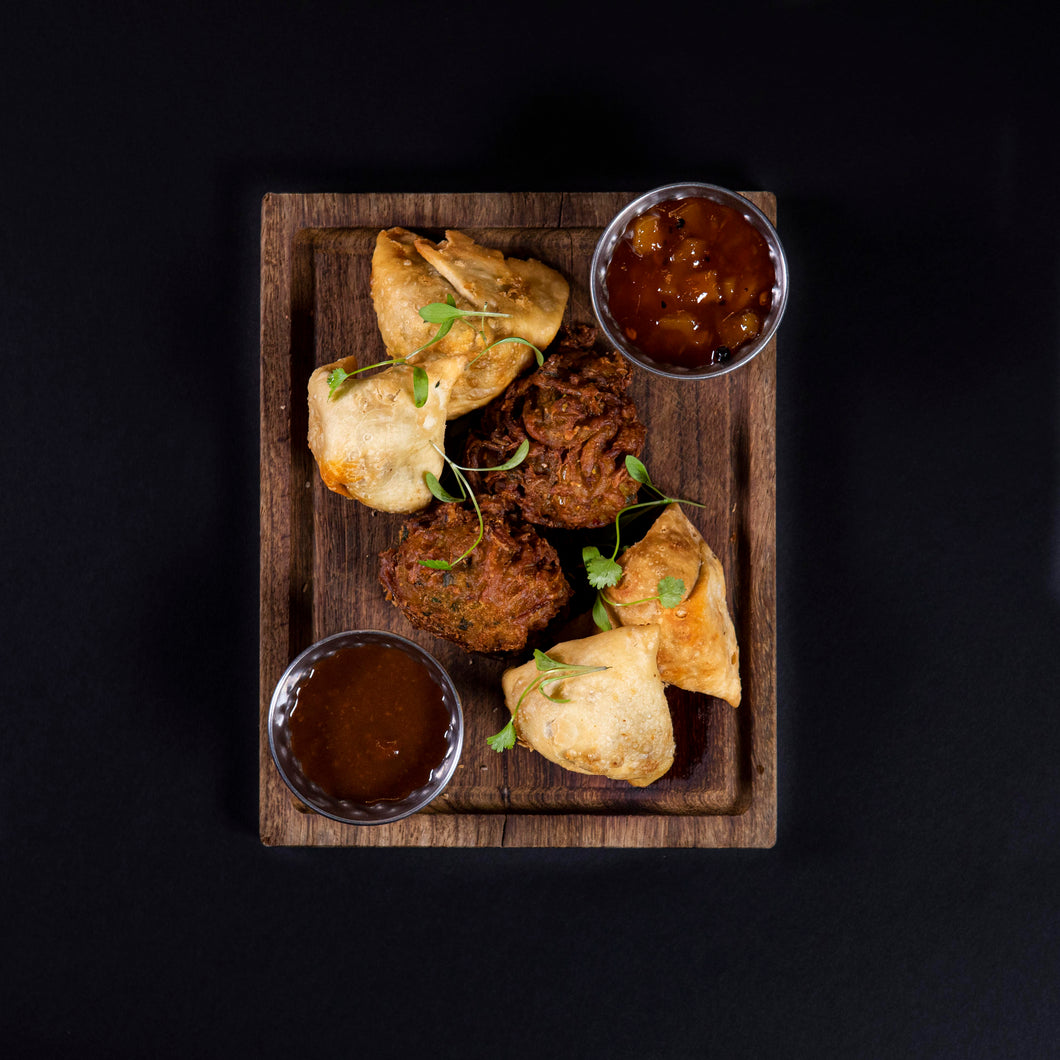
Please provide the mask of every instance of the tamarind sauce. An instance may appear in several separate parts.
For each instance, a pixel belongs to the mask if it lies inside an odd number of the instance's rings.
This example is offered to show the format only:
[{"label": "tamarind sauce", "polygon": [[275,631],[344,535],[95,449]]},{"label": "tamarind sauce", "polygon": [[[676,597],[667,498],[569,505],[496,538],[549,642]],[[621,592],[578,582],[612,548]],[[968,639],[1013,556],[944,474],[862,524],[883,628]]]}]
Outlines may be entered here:
[{"label": "tamarind sauce", "polygon": [[319,660],[298,688],[297,701],[289,719],[291,747],[306,777],[334,798],[367,803],[402,799],[427,783],[446,755],[451,714],[443,699],[443,690],[423,662],[395,646],[368,643],[350,646]]},{"label": "tamarind sauce", "polygon": [[692,197],[658,203],[630,223],[614,250],[606,275],[609,310],[626,337],[648,356],[661,364],[700,369],[725,362],[743,345],[757,337],[771,305],[776,273],[765,238],[735,209],[705,198]]}]

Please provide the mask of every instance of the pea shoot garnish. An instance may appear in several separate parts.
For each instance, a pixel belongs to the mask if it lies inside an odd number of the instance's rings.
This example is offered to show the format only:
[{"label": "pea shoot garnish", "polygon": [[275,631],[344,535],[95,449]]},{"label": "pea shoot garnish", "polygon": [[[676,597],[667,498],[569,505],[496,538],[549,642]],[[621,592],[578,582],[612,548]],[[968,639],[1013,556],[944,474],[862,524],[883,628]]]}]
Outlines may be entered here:
[{"label": "pea shoot garnish", "polygon": [[527,686],[521,694],[506,726],[496,734],[487,738],[487,742],[492,749],[499,753],[511,748],[516,744],[516,734],[514,724],[515,716],[527,696],[536,689],[547,699],[552,702],[561,703],[570,702],[566,697],[548,694],[545,690],[545,686],[580,676],[609,669],[606,665],[593,666],[570,664],[554,659],[546,653],[536,649],[533,654],[538,674]]},{"label": "pea shoot garnish", "polygon": [[456,496],[447,491],[432,472],[424,472],[424,480],[430,492],[435,498],[444,503],[460,503],[470,499],[478,517],[479,525],[478,535],[472,545],[455,560],[419,560],[420,564],[432,569],[450,571],[470,554],[483,541],[484,531],[484,522],[480,506],[470,485],[463,472],[468,471],[507,471],[519,465],[525,458],[529,450],[529,441],[524,439],[510,458],[499,466],[487,468],[473,468],[459,466],[446,455],[440,448],[434,446],[452,470],[461,494]]},{"label": "pea shoot garnish", "polygon": [[[347,380],[361,373],[372,369],[405,364],[408,358],[395,358],[358,368],[351,372],[347,372],[341,368],[335,368],[328,374],[329,400],[334,399],[337,391]],[[415,407],[420,408],[426,403],[429,392],[429,380],[425,369],[419,365],[414,365],[412,378],[413,384],[413,392]]]},{"label": "pea shoot garnish", "polygon": [[[456,321],[463,321],[471,326],[470,321],[474,319],[480,319],[480,326],[476,330],[482,340],[486,342],[484,327],[485,318],[508,318],[511,314],[486,311],[484,306],[482,310],[467,310],[458,308],[452,295],[447,295],[445,303],[431,303],[419,310],[419,314],[426,322],[439,324],[439,330],[431,340],[408,356],[412,357],[447,335]],[[468,367],[490,350],[504,343],[516,343],[525,345],[533,351],[539,367],[543,364],[543,354],[532,342],[517,336],[507,336],[489,344],[469,362]]]},{"label": "pea shoot garnish", "polygon": [[586,546],[581,553],[589,582],[598,592],[592,611],[593,619],[601,630],[612,628],[604,605],[625,606],[657,599],[663,608],[674,608],[683,597],[685,589],[682,579],[667,576],[658,581],[656,596],[621,604],[605,597],[603,591],[618,584],[623,575],[623,567],[616,561],[621,548],[621,521],[624,516],[639,510],[675,503],[704,507],[701,503],[689,500],[669,497],[655,486],[645,465],[636,456],[626,455],[625,465],[630,477],[658,494],[658,498],[624,507],[615,518],[615,545],[611,556],[604,556],[596,546]]},{"label": "pea shoot garnish", "polygon": [[[438,342],[447,335],[456,321],[461,320],[473,327],[469,320],[480,319],[480,326],[475,329],[485,343],[485,318],[507,318],[510,314],[486,311],[485,307],[481,310],[466,310],[456,307],[454,296],[449,294],[444,303],[430,303],[418,310],[419,315],[427,322],[440,324],[438,330],[430,340],[403,357],[388,359],[347,372],[341,368],[335,368],[328,374],[329,400],[333,399],[341,386],[352,377],[375,368],[382,368],[405,364],[413,357]],[[425,369],[420,365],[413,365],[413,388],[415,407],[420,408],[426,403],[429,392],[429,380]],[[520,337],[510,336],[498,340],[488,345],[468,363],[468,367],[490,350],[504,343],[518,343],[528,346],[534,353],[539,367],[543,364],[543,354],[535,345]]]}]

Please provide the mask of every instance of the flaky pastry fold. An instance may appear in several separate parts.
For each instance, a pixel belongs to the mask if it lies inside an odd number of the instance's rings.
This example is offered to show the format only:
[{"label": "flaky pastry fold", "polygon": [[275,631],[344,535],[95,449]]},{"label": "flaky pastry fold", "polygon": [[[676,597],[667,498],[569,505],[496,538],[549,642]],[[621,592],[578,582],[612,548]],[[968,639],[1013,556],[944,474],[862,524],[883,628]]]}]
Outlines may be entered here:
[{"label": "flaky pastry fold", "polygon": [[465,366],[461,357],[441,358],[432,365],[426,403],[420,409],[415,406],[412,366],[401,365],[347,379],[331,397],[327,378],[335,367],[351,372],[357,367],[356,359],[351,357],[315,369],[308,383],[308,441],[326,487],[382,511],[407,513],[422,509],[431,502],[431,494],[423,478],[427,470],[438,476],[442,473],[445,426],[450,390]]},{"label": "flaky pastry fold", "polygon": [[[716,696],[737,707],[742,699],[738,646],[734,626],[727,607],[725,577],[721,563],[676,502],[667,506],[643,539],[626,550],[618,559],[625,572],[617,586],[606,590],[606,597],[621,605],[607,608],[613,623],[625,626],[659,626],[658,668],[663,680],[680,688]],[[684,581],[685,595],[675,608],[666,609],[655,599],[660,578],[674,576]]]},{"label": "flaky pastry fold", "polygon": [[[505,342],[483,353],[496,340],[519,336],[543,351],[551,343],[561,323],[569,295],[569,285],[562,275],[539,261],[507,258],[499,251],[482,247],[461,231],[452,230],[437,244],[399,226],[379,232],[372,258],[371,292],[379,329],[389,357],[408,357],[431,373],[431,365],[441,358],[464,356],[467,369],[452,389],[447,416],[452,419],[487,404],[533,363],[534,352],[523,343]],[[444,338],[422,350],[438,330],[438,325],[422,320],[418,310],[433,302],[444,303],[449,296],[460,310],[484,310],[508,316],[457,320]]]},{"label": "flaky pastry fold", "polygon": [[518,742],[568,770],[627,781],[634,786],[645,786],[661,778],[672,766],[675,750],[672,722],[662,680],[656,667],[658,628],[654,626],[615,628],[589,637],[557,644],[546,653],[554,660],[583,666],[605,666],[605,670],[581,674],[529,692],[519,703],[524,691],[542,675],[534,660],[503,673],[502,685],[508,710],[513,713]]}]

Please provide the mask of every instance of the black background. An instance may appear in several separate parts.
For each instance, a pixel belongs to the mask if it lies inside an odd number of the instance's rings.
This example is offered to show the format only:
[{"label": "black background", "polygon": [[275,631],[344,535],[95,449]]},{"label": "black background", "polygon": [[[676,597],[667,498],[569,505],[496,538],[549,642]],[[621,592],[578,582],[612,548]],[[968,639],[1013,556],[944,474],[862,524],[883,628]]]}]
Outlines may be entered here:
[{"label": "black background", "polygon": [[[0,14],[0,431],[3,439],[2,566],[3,737],[0,741],[1,1040],[8,1056],[346,1055],[351,1056],[1049,1056],[1057,1050],[1060,605],[1060,277],[1055,53],[1042,5],[891,5],[852,16],[846,3],[644,5],[636,12],[545,1],[512,7],[326,3],[44,5]],[[257,841],[257,533],[259,204],[265,191],[641,190],[684,178],[775,191],[793,282],[778,359],[779,835],[772,851],[273,850]]]}]

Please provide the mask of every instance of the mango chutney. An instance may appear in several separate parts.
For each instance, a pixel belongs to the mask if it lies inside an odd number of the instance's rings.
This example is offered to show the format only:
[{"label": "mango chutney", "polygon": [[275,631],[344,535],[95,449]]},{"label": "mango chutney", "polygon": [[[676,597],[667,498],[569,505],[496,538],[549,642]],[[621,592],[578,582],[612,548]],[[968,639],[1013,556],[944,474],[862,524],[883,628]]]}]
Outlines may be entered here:
[{"label": "mango chutney", "polygon": [[772,303],[776,272],[765,237],[735,208],[704,198],[690,197],[657,203],[630,223],[616,245],[606,273],[609,312],[627,339],[656,363],[693,370],[726,363],[742,345],[758,337]]}]

